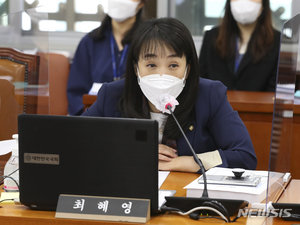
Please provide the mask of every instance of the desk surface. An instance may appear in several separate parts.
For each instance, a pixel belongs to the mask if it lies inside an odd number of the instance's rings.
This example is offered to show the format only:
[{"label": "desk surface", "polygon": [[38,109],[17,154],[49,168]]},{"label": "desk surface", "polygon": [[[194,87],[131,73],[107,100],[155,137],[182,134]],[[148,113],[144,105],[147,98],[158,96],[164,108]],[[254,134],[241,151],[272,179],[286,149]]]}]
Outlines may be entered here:
[{"label": "desk surface", "polygon": [[[96,221],[90,220],[80,220],[58,219],[55,218],[55,212],[49,211],[39,211],[31,210],[24,206],[20,205],[15,205],[11,203],[0,203],[0,218],[1,224],[18,225],[57,225],[72,225],[85,224],[89,225],[110,224],[119,224],[119,222]],[[189,173],[171,172],[162,186],[161,189],[175,190],[177,191],[176,196],[185,196],[187,191],[182,188],[199,176],[197,174]],[[182,216],[170,213],[153,216],[151,218],[147,224],[170,224],[174,225],[179,224],[186,224],[191,225],[195,224],[199,225],[199,221],[192,220],[187,216]],[[283,220],[279,218],[276,218],[269,220],[263,217],[254,217],[248,218],[242,217],[237,220],[236,224],[282,224]],[[292,198],[288,198],[285,196],[294,196],[294,193],[298,192],[300,184],[300,180],[293,180],[287,190],[283,195],[282,200],[295,201],[300,202],[300,196],[298,199]],[[211,223],[226,224],[223,221],[216,219],[203,219],[201,224],[213,224]],[[137,224],[135,223],[123,223],[126,224]]]}]

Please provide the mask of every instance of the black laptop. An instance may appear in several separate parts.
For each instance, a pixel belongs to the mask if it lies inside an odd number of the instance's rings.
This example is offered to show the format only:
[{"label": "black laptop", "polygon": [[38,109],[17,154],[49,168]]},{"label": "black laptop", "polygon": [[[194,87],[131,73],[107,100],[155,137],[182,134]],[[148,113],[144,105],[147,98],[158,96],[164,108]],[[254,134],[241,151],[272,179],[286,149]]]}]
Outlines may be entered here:
[{"label": "black laptop", "polygon": [[154,120],[88,117],[60,116],[20,114],[18,119],[19,145],[20,203],[35,209],[50,210],[56,210],[59,195],[64,194],[132,198],[151,199],[151,213],[156,213],[158,209],[158,124]]}]

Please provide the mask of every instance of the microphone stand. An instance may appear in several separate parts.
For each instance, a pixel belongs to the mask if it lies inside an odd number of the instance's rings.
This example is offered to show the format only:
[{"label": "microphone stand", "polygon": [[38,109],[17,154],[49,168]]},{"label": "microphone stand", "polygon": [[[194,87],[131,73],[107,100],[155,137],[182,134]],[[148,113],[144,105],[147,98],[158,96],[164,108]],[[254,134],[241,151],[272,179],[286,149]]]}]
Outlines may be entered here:
[{"label": "microphone stand", "polygon": [[[204,210],[217,211],[218,214],[223,217],[226,222],[235,222],[239,217],[238,215],[234,220],[230,220],[230,216],[237,212],[238,208],[243,208],[248,205],[248,202],[243,200],[225,199],[211,199],[208,197],[207,182],[206,174],[204,166],[201,160],[199,159],[181,127],[174,114],[172,110],[172,104],[170,103],[165,104],[165,109],[168,109],[173,117],[180,130],[193,154],[194,158],[199,166],[201,170],[203,178],[204,187],[202,195],[202,198],[173,197],[166,197],[167,202],[164,206],[160,207],[163,212],[169,211],[176,212],[183,215],[187,214],[193,219],[197,220],[201,217],[199,216],[200,210]],[[185,208],[186,213],[182,213],[183,208]],[[199,208],[199,204],[201,205]],[[207,211],[204,212],[208,213]]]},{"label": "microphone stand", "polygon": [[207,180],[204,166],[202,162],[196,154],[193,148],[187,138],[179,123],[176,118],[171,109],[171,104],[167,104],[166,107],[170,112],[178,126],[186,141],[189,147],[192,152],[193,156],[200,168],[202,173],[204,185],[203,194],[202,192],[202,197],[208,197],[207,184]]}]

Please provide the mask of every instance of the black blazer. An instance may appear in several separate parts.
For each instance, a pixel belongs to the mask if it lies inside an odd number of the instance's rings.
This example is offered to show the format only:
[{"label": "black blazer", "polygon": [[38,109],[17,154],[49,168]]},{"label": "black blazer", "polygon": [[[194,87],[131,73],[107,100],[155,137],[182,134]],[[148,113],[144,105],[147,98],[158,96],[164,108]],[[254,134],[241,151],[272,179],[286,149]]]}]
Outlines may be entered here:
[{"label": "black blazer", "polygon": [[228,62],[224,61],[219,55],[214,45],[220,28],[216,27],[211,30],[206,32],[202,44],[202,46],[199,58],[200,70],[200,77],[221,81],[229,90],[261,91],[275,91],[278,60],[280,41],[280,32],[274,30],[274,43],[272,49],[268,52],[266,57],[261,61],[257,63],[252,63],[253,58],[248,48],[240,64],[236,74],[234,72],[235,58],[230,59]]}]

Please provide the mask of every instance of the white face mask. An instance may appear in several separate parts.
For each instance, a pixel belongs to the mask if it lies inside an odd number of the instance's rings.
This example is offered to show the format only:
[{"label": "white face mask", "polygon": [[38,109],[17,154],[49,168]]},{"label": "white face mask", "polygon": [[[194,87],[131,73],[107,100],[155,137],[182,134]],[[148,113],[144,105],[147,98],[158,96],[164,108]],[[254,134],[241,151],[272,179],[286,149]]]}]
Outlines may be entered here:
[{"label": "white face mask", "polygon": [[159,104],[159,100],[162,95],[167,94],[172,96],[176,99],[182,91],[184,87],[186,82],[185,77],[186,79],[187,68],[185,71],[184,77],[181,79],[178,78],[173,76],[164,74],[161,77],[159,74],[155,74],[149,75],[142,77],[140,76],[138,68],[137,67],[138,79],[138,83],[143,93],[150,102],[155,106]]},{"label": "white face mask", "polygon": [[230,2],[231,8],[231,12],[235,20],[240,23],[244,25],[245,24],[250,24],[256,21],[258,17],[260,14],[260,10],[262,6],[262,4],[261,3],[257,3],[249,0],[240,0],[236,1]]},{"label": "white face mask", "polygon": [[135,16],[137,12],[136,13],[137,6],[141,3],[139,2],[138,2],[130,0],[108,0],[108,15],[113,19],[118,22],[122,22],[131,17]]}]

